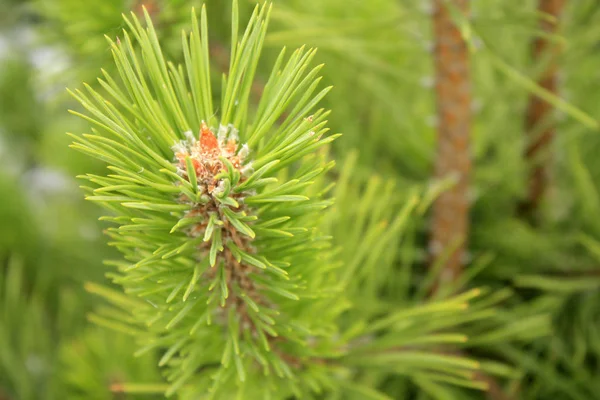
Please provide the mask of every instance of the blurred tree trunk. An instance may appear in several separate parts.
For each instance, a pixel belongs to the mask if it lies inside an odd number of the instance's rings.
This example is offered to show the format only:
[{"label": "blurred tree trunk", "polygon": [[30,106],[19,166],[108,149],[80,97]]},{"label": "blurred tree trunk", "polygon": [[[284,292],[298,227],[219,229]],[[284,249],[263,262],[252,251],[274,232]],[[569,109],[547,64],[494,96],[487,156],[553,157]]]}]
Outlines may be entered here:
[{"label": "blurred tree trunk", "polygon": [[[435,46],[434,48],[438,121],[437,155],[435,167],[435,176],[439,179],[453,177],[458,181],[451,189],[445,192],[438,198],[433,206],[433,213],[430,243],[430,249],[434,262],[451,251],[445,262],[440,278],[440,283],[454,280],[460,273],[463,264],[467,239],[469,231],[469,179],[471,168],[471,160],[469,143],[471,120],[471,98],[469,56],[467,46],[459,30],[453,22],[444,0],[435,0],[433,20]],[[452,0],[451,2],[464,14],[468,13],[469,0]]]},{"label": "blurred tree trunk", "polygon": [[[432,231],[429,245],[433,258],[433,262],[445,262],[438,280],[438,285],[455,280],[460,275],[465,259],[469,229],[471,155],[470,150],[471,108],[471,82],[468,47],[459,30],[453,22],[444,0],[435,0],[433,20],[435,45],[434,50],[436,77],[436,90],[438,119],[437,150],[435,169],[435,175],[437,179],[452,178],[456,179],[456,184],[450,189],[441,194],[433,205]],[[509,400],[495,380],[483,373],[479,373],[473,378],[487,385],[487,398],[493,400]],[[466,16],[469,11],[469,0],[450,0]]]},{"label": "blurred tree trunk", "polygon": [[[539,207],[550,185],[550,178],[552,162],[552,145],[555,134],[555,123],[551,120],[552,114],[552,106],[548,103],[534,95],[530,96],[526,117],[525,126],[528,137],[525,155],[529,167],[527,199],[521,207],[522,214],[531,216]],[[566,0],[539,0],[538,11],[543,14],[539,25],[545,36],[540,35],[533,41],[532,52],[534,61],[546,63],[546,67],[538,80],[538,85],[557,95],[557,60],[560,49],[558,45],[547,38],[546,34],[550,35],[556,33],[559,18]]]}]

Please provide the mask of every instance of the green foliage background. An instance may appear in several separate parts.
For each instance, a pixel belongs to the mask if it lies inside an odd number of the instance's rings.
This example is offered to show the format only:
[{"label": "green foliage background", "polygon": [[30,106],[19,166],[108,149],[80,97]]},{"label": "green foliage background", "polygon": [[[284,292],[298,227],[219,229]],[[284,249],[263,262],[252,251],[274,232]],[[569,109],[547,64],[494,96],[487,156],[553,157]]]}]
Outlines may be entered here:
[{"label": "green foliage background", "polygon": [[[527,100],[544,65],[530,58],[530,42],[539,32],[535,0],[474,0],[471,21],[456,21],[471,34],[475,124],[471,135],[474,160],[471,259],[460,282],[430,295],[438,269],[427,267],[428,205],[450,182],[434,182],[430,179],[435,155],[435,129],[430,2],[406,0],[276,0],[255,83],[264,86],[281,47],[317,46],[316,64],[324,63],[322,86],[335,86],[321,104],[332,111],[328,126],[344,135],[332,144],[329,156],[338,163],[326,179],[337,184],[332,191],[337,203],[324,213],[319,229],[331,235],[339,268],[349,282],[345,295],[349,305],[338,324],[348,337],[385,316],[403,323],[388,326],[377,335],[390,358],[373,356],[368,349],[348,356],[332,387],[315,398],[474,399],[484,397],[470,371],[480,369],[497,380],[510,399],[600,399],[600,223],[598,107],[600,103],[600,7],[595,0],[570,1],[563,17],[561,34],[550,39],[566,44],[559,62],[562,99],[548,98],[556,107],[557,139],[555,145],[554,184],[535,227],[517,217],[516,207],[525,194],[527,166],[522,155],[525,144],[524,121]],[[82,88],[81,82],[94,83],[102,68],[115,72],[105,34],[113,38],[125,27],[121,14],[139,5],[127,0],[6,0],[0,3],[0,360],[0,399],[87,399],[160,398],[167,385],[157,364],[165,349],[134,358],[137,343],[127,335],[87,321],[107,305],[94,288],[111,284],[104,274],[115,271],[102,260],[120,258],[102,233],[109,225],[97,219],[104,213],[90,202],[85,202],[74,176],[86,173],[105,174],[104,165],[67,147],[72,141],[64,132],[85,132],[90,124],[66,114],[66,109],[82,110],[63,88]],[[191,29],[189,10],[201,2],[155,0],[156,14],[152,15],[166,57],[181,63],[180,29]],[[220,73],[227,69],[231,23],[230,1],[207,1],[213,87],[220,94]],[[460,310],[452,295],[474,288],[482,290],[466,310]],[[421,343],[416,340],[431,334],[455,335],[448,342]],[[240,0],[241,28],[249,17],[255,3]],[[451,310],[434,318],[427,310],[438,301]],[[469,359],[435,358],[449,347]],[[416,356],[388,350],[400,346],[420,351]],[[447,368],[464,376],[444,379]],[[129,383],[127,394],[114,388]],[[404,315],[418,309],[417,316]]]}]

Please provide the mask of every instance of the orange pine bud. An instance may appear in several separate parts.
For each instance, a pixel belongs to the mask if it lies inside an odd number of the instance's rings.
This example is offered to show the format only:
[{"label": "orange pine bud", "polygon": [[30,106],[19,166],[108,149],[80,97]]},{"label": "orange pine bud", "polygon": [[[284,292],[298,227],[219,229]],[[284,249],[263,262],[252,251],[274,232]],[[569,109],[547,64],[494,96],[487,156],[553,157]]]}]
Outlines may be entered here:
[{"label": "orange pine bud", "polygon": [[219,148],[218,140],[210,129],[203,120],[201,127],[199,141],[200,139],[200,147],[202,151],[210,152]]}]

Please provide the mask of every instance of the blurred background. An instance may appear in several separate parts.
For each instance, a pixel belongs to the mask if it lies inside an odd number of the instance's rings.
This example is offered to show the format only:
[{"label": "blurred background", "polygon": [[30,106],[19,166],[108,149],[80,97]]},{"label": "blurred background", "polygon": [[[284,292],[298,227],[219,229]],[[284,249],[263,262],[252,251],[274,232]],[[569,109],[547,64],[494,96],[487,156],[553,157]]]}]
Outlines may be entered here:
[{"label": "blurred background", "polygon": [[[472,350],[476,354],[498,354],[516,366],[516,373],[502,377],[505,399],[600,399],[600,139],[597,121],[600,109],[600,3],[595,0],[472,0],[468,18],[454,18],[468,47],[471,91],[466,103],[470,114],[469,151],[461,155],[471,160],[469,183],[462,196],[468,200],[470,226],[460,267],[467,285],[483,285],[510,290],[512,310],[505,319],[525,321],[535,314],[544,318],[519,327],[523,341],[503,347],[501,334],[491,347],[484,340]],[[120,13],[149,10],[170,59],[180,62],[180,30],[189,28],[189,9],[202,4],[201,0],[0,0],[0,399],[120,399],[137,397],[111,391],[111,386],[125,381],[160,382],[156,359],[152,355],[136,358],[130,355],[133,344],[125,332],[116,332],[88,321],[86,315],[102,303],[84,289],[85,282],[105,283],[103,260],[119,256],[108,246],[99,208],[84,200],[76,175],[104,171],[102,164],[67,147],[72,142],[65,132],[86,132],[87,124],[66,111],[79,108],[64,89],[95,83],[101,68],[114,69],[105,35],[116,37],[124,27]],[[392,191],[396,208],[404,203],[412,186],[429,187],[439,176],[438,136],[447,120],[439,111],[439,31],[434,28],[435,0],[276,0],[256,90],[264,82],[281,47],[317,46],[317,63],[325,63],[324,84],[335,86],[324,106],[334,110],[329,123],[333,131],[345,134],[331,149],[340,168],[353,162],[357,198],[369,195],[369,190]],[[418,301],[430,256],[429,238],[437,220],[429,213],[413,216],[391,280],[402,280],[406,302]],[[207,0],[214,79],[228,66],[230,1]],[[425,388],[403,386],[401,394],[391,386],[386,390],[394,398],[441,399]],[[532,177],[538,167],[547,175],[540,195],[532,195]],[[493,395],[468,390],[449,398],[485,398]],[[240,0],[241,15],[247,19],[254,3]],[[351,200],[346,200],[349,219],[353,218]],[[381,183],[369,189],[374,176]]]}]

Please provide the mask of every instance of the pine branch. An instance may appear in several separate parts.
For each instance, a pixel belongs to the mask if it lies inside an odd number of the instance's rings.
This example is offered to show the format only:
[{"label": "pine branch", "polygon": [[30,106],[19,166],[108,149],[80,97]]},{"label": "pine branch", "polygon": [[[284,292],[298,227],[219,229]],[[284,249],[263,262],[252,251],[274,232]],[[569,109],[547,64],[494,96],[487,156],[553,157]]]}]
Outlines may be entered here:
[{"label": "pine branch", "polygon": [[267,394],[273,391],[301,393],[315,387],[299,378],[336,353],[331,332],[320,327],[332,322],[313,320],[313,312],[335,318],[337,314],[325,312],[335,301],[324,262],[328,257],[327,237],[319,233],[318,212],[331,204],[322,178],[333,165],[316,151],[335,139],[337,135],[326,136],[327,111],[314,109],[330,88],[317,92],[320,66],[309,69],[315,50],[300,48],[286,61],[282,50],[257,106],[250,106],[250,96],[268,21],[270,6],[257,6],[242,37],[238,39],[237,6],[234,2],[231,51],[228,74],[223,76],[221,106],[213,106],[206,13],[203,7],[200,24],[194,14],[192,34],[182,36],[185,66],[166,62],[147,11],[145,29],[134,13],[125,21],[129,29],[115,42],[109,39],[121,82],[106,72],[99,83],[110,97],[109,101],[91,87],[73,93],[88,113],[75,113],[93,124],[92,133],[75,137],[74,148],[106,162],[112,174],[101,176],[88,174],[84,178],[90,182],[88,199],[100,203],[118,215],[106,219],[119,225],[106,231],[127,261],[113,261],[120,273],[110,275],[123,287],[131,300],[104,290],[101,295],[132,315],[115,310],[114,315],[94,315],[95,322],[138,336],[147,349],[158,348],[165,350],[159,365],[168,367],[169,394],[209,392],[226,396],[238,390]]},{"label": "pine branch", "polygon": [[[538,209],[548,190],[550,179],[552,160],[552,149],[555,133],[555,123],[552,119],[553,106],[533,93],[530,97],[526,117],[525,128],[528,135],[528,142],[525,154],[526,159],[530,167],[528,178],[528,188],[527,199],[521,206],[521,212],[530,215]],[[539,0],[538,9],[543,16],[540,22],[540,27],[543,33],[534,40],[532,50],[534,61],[544,61],[545,67],[537,83],[541,87],[554,95],[558,96],[557,79],[557,60],[561,47],[547,38],[557,32],[560,16],[565,4],[565,0]]]},{"label": "pine branch", "polygon": [[[459,275],[464,262],[469,229],[469,179],[471,168],[471,159],[469,143],[471,116],[470,74],[468,49],[459,29],[454,25],[448,3],[443,0],[435,0],[433,20],[434,25],[436,85],[438,116],[438,139],[435,172],[436,179],[454,178],[457,182],[454,186],[440,195],[434,203],[429,247],[435,261],[449,248],[451,252],[440,275],[440,282],[456,280]],[[468,0],[457,0],[449,2],[464,14],[468,13]]]}]

